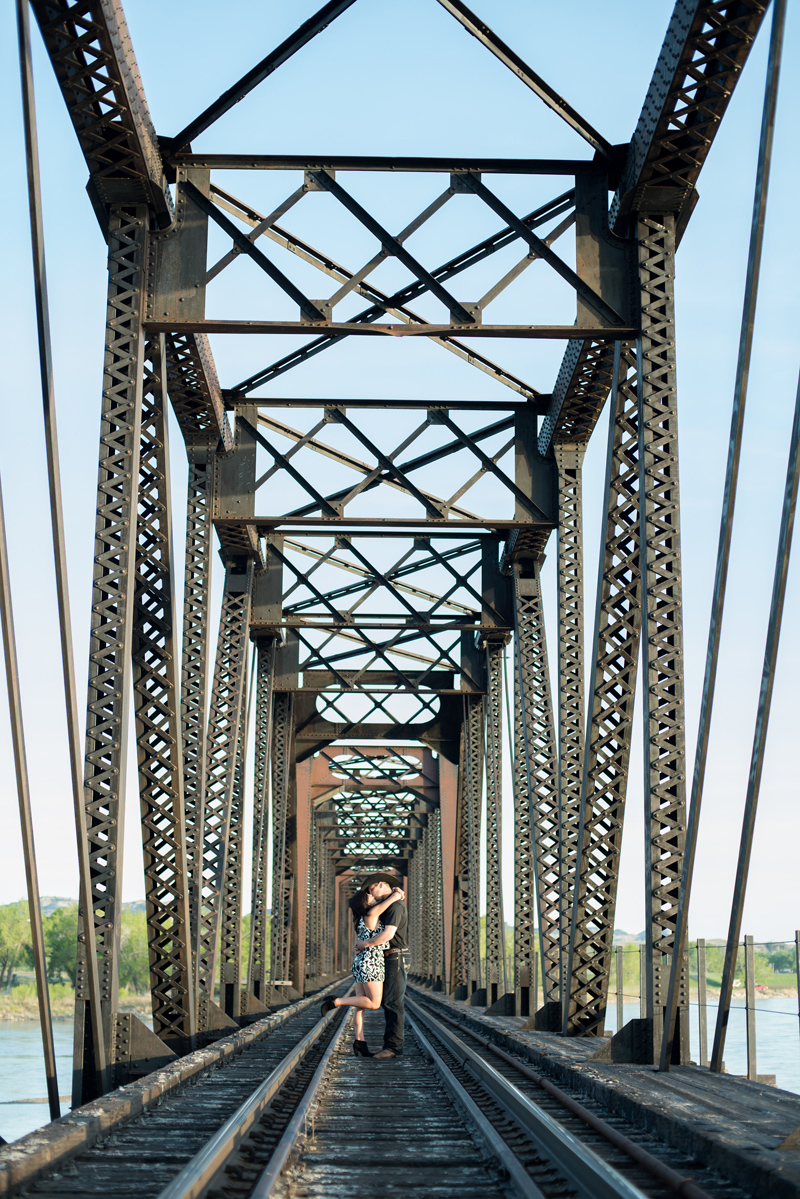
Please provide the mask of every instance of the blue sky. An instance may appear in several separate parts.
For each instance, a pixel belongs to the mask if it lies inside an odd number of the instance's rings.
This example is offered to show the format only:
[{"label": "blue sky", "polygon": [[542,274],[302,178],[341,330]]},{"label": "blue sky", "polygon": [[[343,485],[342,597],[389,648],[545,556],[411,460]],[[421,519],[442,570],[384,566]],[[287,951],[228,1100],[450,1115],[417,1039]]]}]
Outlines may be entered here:
[{"label": "blue sky", "polygon": [[[431,0],[409,0],[401,6],[361,1],[194,144],[208,151],[589,157],[586,145]],[[799,180],[793,137],[798,113],[800,17],[790,5],[728,603],[691,922],[693,935],[724,936],[751,743],[798,364],[797,244],[793,234]],[[49,537],[13,11],[7,4],[0,15],[4,158],[9,182],[3,192],[2,436],[0,462],[6,505],[42,890],[57,895],[77,892]],[[678,254],[676,280],[688,744],[695,737],[738,338],[768,33],[758,39],[699,181],[700,201]],[[79,692],[84,695],[105,300],[105,248],[84,190],[85,165],[34,27],[35,63],[49,277]],[[673,6],[663,0],[536,6],[500,1],[478,12],[612,143],[630,139]],[[189,6],[129,0],[125,10],[156,129],[173,134],[317,7],[284,0],[265,10],[249,1]],[[798,575],[795,564],[790,577],[745,925],[758,938],[789,938],[800,921],[795,880],[799,821],[795,755],[800,638],[796,630]],[[275,395],[508,398],[502,386],[426,342],[354,338],[273,384]],[[637,933],[644,925],[641,722],[636,721],[617,925]],[[389,229],[399,229],[445,186],[441,180],[382,175],[346,178],[347,186]],[[310,195],[283,222],[352,268],[375,251],[369,238]],[[469,197],[456,197],[413,245],[431,266],[496,227]],[[209,315],[269,316],[281,303],[248,263],[236,263],[209,292]],[[526,319],[571,319],[567,294],[537,263],[493,309],[493,320],[524,311]],[[602,503],[605,417],[589,447],[585,468],[586,622],[590,631]],[[24,892],[5,704],[0,704],[0,775],[7,833],[0,903]],[[546,392],[552,387],[563,348],[557,343],[482,341],[478,347]],[[223,385],[232,384],[292,346],[274,339],[216,339],[213,346]],[[247,179],[229,174],[219,181],[266,211],[299,183],[273,174]],[[557,180],[494,180],[491,185],[517,212],[528,211],[560,190]],[[125,898],[143,894],[133,777],[126,834]],[[185,465],[176,430],[172,431],[176,524],[180,531]],[[505,864],[507,919],[511,903],[511,792],[506,793]],[[546,565],[551,647],[555,647],[554,544]],[[295,263],[297,281],[314,295],[329,294],[310,269]],[[404,278],[390,262],[374,281]]]}]

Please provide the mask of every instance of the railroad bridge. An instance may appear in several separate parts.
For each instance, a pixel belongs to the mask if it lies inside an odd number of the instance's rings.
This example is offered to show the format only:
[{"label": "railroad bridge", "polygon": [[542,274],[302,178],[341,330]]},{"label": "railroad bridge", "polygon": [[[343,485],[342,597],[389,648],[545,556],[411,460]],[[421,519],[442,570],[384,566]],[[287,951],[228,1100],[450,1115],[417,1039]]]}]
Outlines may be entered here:
[{"label": "railroad bridge", "polygon": [[[72,1114],[59,1116],[4,526],[0,556],[5,650],[52,1123],[0,1152],[0,1192],[66,1195],[438,1194],[779,1196],[800,1194],[800,1098],[722,1069],[797,494],[798,415],[794,420],[762,687],[711,1067],[690,1063],[687,924],[717,668],[787,0],[677,0],[629,142],[610,144],[533,66],[460,0],[435,0],[466,47],[469,35],[572,131],[574,158],[433,157],[213,151],[204,133],[312,41],[357,18],[367,0],[329,0],[182,129],[155,130],[120,0],[17,0],[34,274],[80,889]],[[769,50],[733,418],[694,773],[686,764],[674,290],[675,254],[697,202],[698,179],[762,23]],[[85,742],[71,636],[30,38],[42,39],[88,169],[87,193],[107,246],[108,288]],[[347,992],[351,939],[347,900],[373,870],[393,870],[407,891],[411,944],[408,1052],[391,1064],[351,1058],[342,1008],[319,1019],[319,997]],[[610,1038],[606,1013],[637,675],[641,675],[647,808],[641,1014]],[[350,398],[337,347],[365,336],[402,354],[414,337],[488,376],[491,398]],[[122,842],[127,763],[136,756],[152,995],[152,1026],[119,1008]],[[584,573],[581,464],[603,410],[610,409],[600,573]],[[485,352],[514,342],[563,344],[560,368],[532,384]],[[355,229],[368,250],[345,265],[290,229],[311,208],[318,228]],[[168,424],[180,428],[188,461],[185,543],[177,544],[168,441]],[[423,207],[400,229],[380,216],[406,174],[425,182]],[[536,323],[512,286],[528,268],[559,286],[544,293],[550,323]],[[285,377],[330,350],[330,393],[306,398]],[[546,552],[557,560],[557,614],[548,657],[541,572]],[[513,894],[502,894],[501,813],[513,820]],[[246,266],[265,300],[244,314],[230,273]],[[354,1116],[384,1109],[392,1115],[376,1145]],[[212,569],[218,554],[225,574],[220,607],[212,603]],[[243,954],[243,910],[250,905],[248,952]],[[368,1014],[369,1036],[380,1036],[380,1013]],[[451,245],[474,217],[475,235]]]}]

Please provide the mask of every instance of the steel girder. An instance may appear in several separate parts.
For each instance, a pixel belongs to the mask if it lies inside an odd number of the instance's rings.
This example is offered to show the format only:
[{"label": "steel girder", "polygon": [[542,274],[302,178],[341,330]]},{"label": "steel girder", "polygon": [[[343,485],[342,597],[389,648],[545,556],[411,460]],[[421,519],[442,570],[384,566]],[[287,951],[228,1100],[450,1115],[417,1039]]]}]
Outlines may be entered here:
[{"label": "steel girder", "polygon": [[113,0],[34,0],[32,6],[90,173],[89,193],[102,224],[105,228],[109,211],[116,204],[146,203],[161,226],[171,223],[172,211],[158,145],[121,5]]},{"label": "steel girder", "polygon": [[486,646],[487,672],[485,758],[486,780],[486,930],[485,981],[487,1004],[493,1004],[508,991],[505,946],[505,931],[502,893],[501,860],[503,705],[503,664],[505,647],[503,643],[492,642]]},{"label": "steel girder", "polygon": [[481,987],[481,963],[478,931],[479,925],[481,779],[483,752],[483,695],[465,695],[463,701],[463,718],[460,741],[458,785],[453,927],[450,977],[453,992],[457,997],[468,998]]},{"label": "steel girder", "polygon": [[642,644],[643,691],[645,700],[645,782],[647,798],[647,889],[649,913],[646,926],[648,959],[647,1014],[652,1019],[667,1001],[654,973],[655,954],[672,954],[686,829],[686,772],[677,406],[675,363],[674,282],[675,217],[640,215],[638,226],[641,315],[639,410],[639,444],[640,545],[642,588],[645,599]]},{"label": "steel girder", "polygon": [[[525,792],[520,795],[515,815],[520,825],[515,829],[522,877],[517,885],[522,903],[522,912],[529,920],[530,884],[529,878],[530,842],[532,838],[543,988],[545,1003],[561,1001],[560,838],[558,795],[558,763],[540,580],[541,559],[515,563],[515,637],[519,732],[514,739],[524,766]],[[519,940],[530,950],[533,929],[529,927],[520,929]]]},{"label": "steel girder", "polygon": [[606,477],[607,510],[602,563],[599,578],[594,633],[592,701],[584,761],[579,826],[579,859],[576,875],[569,957],[569,994],[565,1007],[565,1031],[570,1034],[603,1034],[611,961],[614,919],[632,729],[641,624],[639,488],[638,382],[636,355],[629,345],[620,352],[614,409],[610,425]]},{"label": "steel girder", "polygon": [[226,864],[236,781],[236,769],[244,695],[253,570],[252,562],[238,568],[234,564],[226,570],[226,574],[213,676],[206,751],[206,785],[201,822],[202,834],[198,872],[198,895],[196,967],[199,1011],[198,1027],[202,1029],[208,1024],[209,1005],[213,1000],[220,950],[220,927],[226,875]]},{"label": "steel girder", "polygon": [[273,701],[272,754],[271,767],[272,793],[273,860],[272,871],[271,978],[273,982],[289,980],[294,879],[291,859],[289,834],[287,828],[290,817],[293,757],[293,697],[291,693],[277,693]]},{"label": "steel girder", "polygon": [[[679,238],[697,200],[696,187],[700,172],[766,12],[767,0],[677,0],[659,57],[628,152],[610,216],[612,231],[625,236],[629,212],[638,210],[645,195],[649,195],[657,210],[679,213],[677,232]],[[539,448],[543,454],[562,432],[572,441],[572,430],[577,424],[589,439],[609,391],[613,348],[607,341],[574,338],[566,348],[558,381],[542,426]]]},{"label": "steel girder", "polygon": [[144,869],[154,1031],[168,1043],[175,1041],[178,1051],[191,1045],[195,1030],[195,1022],[183,792],[181,736],[178,706],[177,632],[175,618],[170,480],[167,436],[164,346],[150,343],[148,355],[150,368],[145,386],[141,426],[132,645],[132,655]]},{"label": "steel girder", "polygon": [[554,448],[559,477],[559,523],[557,535],[558,565],[558,656],[559,743],[558,778],[560,824],[561,938],[561,958],[562,976],[566,966],[578,853],[581,786],[583,769],[585,704],[584,685],[583,539],[582,534],[582,478],[583,446],[559,443]]},{"label": "steel girder", "polygon": [[248,728],[248,679],[249,675],[247,653],[245,649],[242,671],[242,694],[236,740],[234,776],[230,796],[230,811],[227,841],[225,846],[220,921],[220,1005],[228,1016],[237,1019],[241,1013],[241,996],[242,904],[244,816],[244,774]]},{"label": "steel girder", "polygon": [[[101,967],[100,982],[109,1065],[114,1066],[114,1052],[110,1037],[117,1008],[121,889],[121,858],[127,749],[135,575],[134,566],[145,343],[142,322],[144,294],[143,275],[147,251],[147,213],[145,207],[114,208],[109,216],[108,298],[102,404],[85,755],[86,833],[89,850],[93,912],[81,912],[81,920],[93,919]],[[92,1097],[90,1025],[85,1010],[89,997],[85,982],[84,940],[79,931],[76,995],[73,1096],[76,1107]]]},{"label": "steel girder", "polygon": [[184,579],[183,626],[181,685],[181,716],[183,752],[184,805],[186,820],[186,847],[193,942],[196,946],[201,870],[203,799],[206,783],[207,692],[211,589],[211,527],[213,452],[206,448],[190,447],[187,452],[189,458]]},{"label": "steel girder", "polygon": [[269,841],[269,779],[273,708],[273,687],[276,651],[276,639],[272,637],[257,638],[257,669],[255,703],[255,747],[252,864],[251,878],[252,882],[250,949],[248,967],[248,991],[257,999],[264,1003],[269,965],[267,949],[269,930],[267,907],[267,884]]},{"label": "steel girder", "polygon": [[535,952],[536,902],[536,883],[533,817],[529,784],[525,732],[523,725],[521,681],[517,655],[517,640],[515,636],[514,645],[513,691],[513,736],[512,759],[514,810],[514,1014],[529,1017],[533,1015],[536,996],[533,988],[536,975]]}]

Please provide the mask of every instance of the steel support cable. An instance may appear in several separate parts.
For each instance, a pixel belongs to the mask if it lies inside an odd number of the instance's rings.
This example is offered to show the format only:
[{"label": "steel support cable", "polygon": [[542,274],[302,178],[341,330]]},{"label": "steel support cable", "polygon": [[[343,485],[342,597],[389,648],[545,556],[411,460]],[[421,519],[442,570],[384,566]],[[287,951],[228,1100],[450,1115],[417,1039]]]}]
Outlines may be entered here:
[{"label": "steel support cable", "polygon": [[[30,220],[40,373],[44,416],[52,533],[71,779],[79,868],[80,907],[86,915],[83,932],[86,948],[87,988],[90,995],[90,1012],[97,1094],[106,1091],[107,1058],[101,1006],[100,974],[92,913],[93,907],[83,780],[83,769],[75,676],[58,444],[43,223],[28,1],[17,0],[17,17]],[[23,837],[42,1030],[51,1118],[60,1116],[46,970],[39,977],[45,960],[27,783],[20,787],[20,766],[25,766],[21,724],[16,728],[15,707],[12,703],[12,727],[14,735],[21,817],[30,830]],[[16,685],[16,662],[7,658],[10,651],[15,656],[10,592],[6,576],[3,612],[9,690]],[[3,525],[2,540],[3,567],[8,575],[5,557],[5,530]]]},{"label": "steel support cable", "polygon": [[764,760],[782,619],[800,474],[798,455],[800,451],[800,381],[799,377],[795,406],[774,579],[759,698],[733,899],[710,1069],[720,1073],[732,993],[737,950],[740,935],[759,793]]},{"label": "steel support cable", "polygon": [[669,1070],[675,1033],[680,973],[688,935],[688,917],[698,837],[724,610],[754,328],[766,213],[786,8],[786,0],[776,0],[773,14],[751,225],[751,230],[726,471],[701,705],[676,926],[659,1069]]}]

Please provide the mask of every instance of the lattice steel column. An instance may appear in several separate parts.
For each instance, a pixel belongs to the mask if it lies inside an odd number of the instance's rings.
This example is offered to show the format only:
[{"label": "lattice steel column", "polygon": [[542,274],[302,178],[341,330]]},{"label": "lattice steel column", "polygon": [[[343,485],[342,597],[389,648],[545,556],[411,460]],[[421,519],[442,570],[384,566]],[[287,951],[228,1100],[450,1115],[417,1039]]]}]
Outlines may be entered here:
[{"label": "lattice steel column", "polygon": [[428,832],[432,842],[431,859],[431,892],[428,898],[431,905],[431,965],[432,983],[435,989],[442,990],[444,983],[444,920],[441,830],[441,815],[438,809],[429,815]]},{"label": "lattice steel column", "polygon": [[271,637],[258,639],[255,709],[255,742],[252,868],[251,926],[248,972],[248,990],[263,1003],[266,992],[268,963],[267,950],[268,932],[267,895],[267,878],[269,843],[268,833],[269,827],[268,791],[270,747],[272,739],[273,685],[276,650],[276,639]]},{"label": "lattice steel column", "polygon": [[279,693],[274,696],[272,755],[273,867],[271,960],[270,967],[272,981],[288,980],[290,965],[290,945],[294,881],[287,851],[287,824],[289,817],[293,732],[293,693]]},{"label": "lattice steel column", "polygon": [[579,835],[580,861],[577,873],[571,935],[569,974],[569,1000],[564,1029],[567,1034],[603,1034],[613,940],[613,930],[628,773],[641,624],[639,529],[639,458],[636,360],[631,347],[623,345],[615,372],[616,388],[609,432],[606,481],[607,515],[595,621],[593,697],[584,768]]},{"label": "lattice steel column", "polygon": [[181,738],[178,708],[176,652],[177,646],[172,559],[171,505],[164,383],[164,347],[150,342],[148,355],[151,365],[144,388],[140,454],[132,654],[149,957],[154,1032],[179,1052],[188,1052],[195,1029],[187,867],[185,850]]},{"label": "lattice steel column", "polygon": [[653,954],[672,953],[686,828],[685,791],[685,734],[677,406],[675,360],[674,281],[675,217],[642,215],[638,223],[641,314],[639,414],[640,460],[639,464],[641,573],[644,581],[645,623],[642,651],[645,709],[644,755],[648,853],[647,878],[649,916],[646,924],[648,960],[647,985],[647,1016],[659,1018],[667,997],[663,985],[655,986]]},{"label": "lattice steel column", "polygon": [[430,822],[424,830],[420,846],[419,896],[418,896],[421,943],[421,973],[423,981],[429,986],[432,980],[433,921],[434,913],[433,909],[432,868],[432,844]]},{"label": "lattice steel column", "polygon": [[[240,568],[229,566],[226,575],[214,672],[207,741],[206,786],[203,809],[202,890],[198,916],[197,974],[199,1004],[213,999],[219,956],[220,927],[226,859],[236,774],[236,761],[244,694],[249,621],[253,574],[253,563]],[[203,1026],[200,1015],[197,1024]]]},{"label": "lattice steel column", "polygon": [[[117,1005],[124,797],[127,761],[134,581],[134,555],[138,487],[144,347],[142,323],[147,237],[147,210],[143,207],[112,207],[109,218],[108,295],[102,404],[87,709],[85,768],[86,824],[94,911],[80,914],[82,920],[93,919],[100,966],[101,999],[109,1066],[114,1063],[112,1028]],[[79,928],[75,1021],[73,1103],[79,1105],[94,1097],[91,1039],[83,935]]]},{"label": "lattice steel column", "polygon": [[572,444],[554,444],[554,451],[558,472],[559,493],[558,558],[558,606],[559,798],[561,865],[561,953],[562,993],[569,953],[569,942],[577,858],[584,743],[585,700],[584,687],[584,613],[583,590],[582,493],[582,466],[585,446]]},{"label": "lattice steel column", "polygon": [[[527,783],[532,831],[544,1003],[560,1003],[560,838],[558,796],[558,765],[540,579],[542,558],[534,560],[514,564],[515,601],[514,606],[517,686],[520,699],[521,747]],[[525,858],[528,851],[524,844],[518,851]]]},{"label": "lattice steel column", "polygon": [[242,892],[244,816],[244,772],[247,753],[248,679],[248,657],[245,649],[243,666],[242,697],[236,746],[236,757],[230,809],[228,837],[224,859],[223,887],[221,901],[220,969],[220,1005],[227,1014],[236,1020],[240,1016],[241,1007]]},{"label": "lattice steel column", "polygon": [[515,637],[513,733],[514,859],[514,965],[515,1015],[529,1017],[534,1014],[536,997],[532,990],[535,974],[536,880],[533,832],[533,816],[530,795],[521,698],[520,673],[518,668]]},{"label": "lattice steel column", "polygon": [[186,846],[193,945],[197,937],[196,909],[197,905],[196,889],[201,867],[203,797],[205,792],[207,683],[211,588],[211,551],[213,452],[208,447],[187,446],[188,474],[181,680],[181,708]]},{"label": "lattice steel column", "polygon": [[408,888],[410,931],[411,969],[416,978],[420,981],[424,980],[425,962],[422,901],[423,875],[423,844],[419,842],[409,864]]},{"label": "lattice steel column", "polygon": [[507,980],[501,861],[502,834],[501,829],[502,809],[503,677],[504,643],[490,643],[487,647],[486,762],[486,967],[485,980],[487,1004],[491,1004],[507,993]]},{"label": "lattice steel column", "polygon": [[481,985],[481,967],[479,933],[480,839],[481,787],[483,748],[483,695],[465,695],[459,762],[456,869],[455,916],[452,974],[454,991],[459,997],[468,998]]}]

